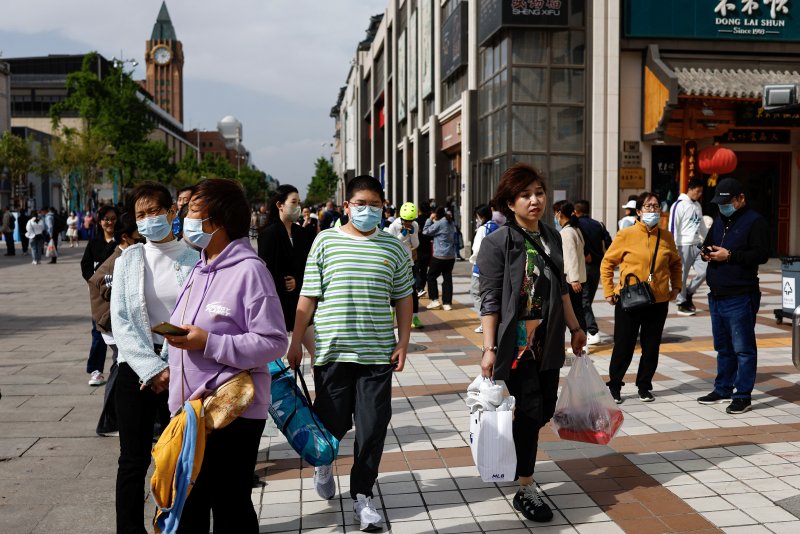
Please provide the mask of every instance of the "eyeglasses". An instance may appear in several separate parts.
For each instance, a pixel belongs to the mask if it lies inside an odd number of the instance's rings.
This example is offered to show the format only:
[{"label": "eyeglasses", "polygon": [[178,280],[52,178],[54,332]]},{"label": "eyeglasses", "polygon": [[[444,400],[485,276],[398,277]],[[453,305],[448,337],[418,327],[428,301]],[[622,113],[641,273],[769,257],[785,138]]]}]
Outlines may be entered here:
[{"label": "eyeglasses", "polygon": [[657,212],[661,210],[661,208],[659,204],[647,204],[642,206],[642,211],[655,212]]},{"label": "eyeglasses", "polygon": [[376,208],[381,208],[383,207],[383,203],[379,202],[375,202],[369,203],[361,201],[357,201],[353,202],[349,202],[350,207],[355,207],[359,208],[361,207],[368,206]]}]

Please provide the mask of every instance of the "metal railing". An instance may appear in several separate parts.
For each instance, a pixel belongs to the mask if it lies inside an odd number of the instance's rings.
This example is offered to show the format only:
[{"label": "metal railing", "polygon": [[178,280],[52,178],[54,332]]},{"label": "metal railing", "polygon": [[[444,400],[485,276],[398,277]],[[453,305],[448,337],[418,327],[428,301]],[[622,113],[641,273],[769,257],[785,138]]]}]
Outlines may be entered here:
[{"label": "metal railing", "polygon": [[800,305],[794,311],[792,315],[792,357],[793,365],[800,371]]}]

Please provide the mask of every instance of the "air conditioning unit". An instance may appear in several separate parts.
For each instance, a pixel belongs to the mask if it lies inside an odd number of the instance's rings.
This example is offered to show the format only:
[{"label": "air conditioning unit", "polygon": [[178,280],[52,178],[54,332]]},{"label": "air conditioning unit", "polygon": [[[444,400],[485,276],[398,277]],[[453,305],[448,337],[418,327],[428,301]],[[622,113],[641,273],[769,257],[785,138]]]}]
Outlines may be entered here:
[{"label": "air conditioning unit", "polygon": [[765,85],[763,89],[762,106],[765,112],[783,111],[798,106],[798,86],[795,84],[789,84],[785,85]]}]

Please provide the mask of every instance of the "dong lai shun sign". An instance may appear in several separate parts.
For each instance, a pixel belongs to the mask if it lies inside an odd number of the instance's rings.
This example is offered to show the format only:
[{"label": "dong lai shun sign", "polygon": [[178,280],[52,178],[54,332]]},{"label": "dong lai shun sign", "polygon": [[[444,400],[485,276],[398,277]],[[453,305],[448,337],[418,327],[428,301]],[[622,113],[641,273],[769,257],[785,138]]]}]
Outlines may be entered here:
[{"label": "dong lai shun sign", "polygon": [[800,22],[794,15],[800,12],[800,0],[624,0],[624,37],[629,38],[659,38],[764,41],[800,41]]}]

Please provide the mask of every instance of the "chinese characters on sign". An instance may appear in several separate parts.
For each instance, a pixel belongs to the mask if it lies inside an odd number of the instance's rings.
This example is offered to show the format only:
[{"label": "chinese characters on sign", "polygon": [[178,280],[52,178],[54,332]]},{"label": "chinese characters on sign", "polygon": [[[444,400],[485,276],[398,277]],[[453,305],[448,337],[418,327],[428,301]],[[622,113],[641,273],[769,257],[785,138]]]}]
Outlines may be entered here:
[{"label": "chinese characters on sign", "polygon": [[721,143],[737,143],[760,144],[786,144],[790,143],[790,130],[764,130],[742,129],[734,129],[721,136],[716,137],[715,141]]},{"label": "chinese characters on sign", "polygon": [[481,46],[504,27],[566,27],[569,23],[569,16],[570,8],[568,0],[478,0],[478,42]]},{"label": "chinese characters on sign", "polygon": [[554,12],[560,11],[562,4],[562,0],[512,0],[511,3],[512,13],[515,15],[558,15]]},{"label": "chinese characters on sign", "polygon": [[763,0],[764,5],[770,5],[769,19],[765,18],[760,11],[759,0],[741,0],[740,13],[747,16],[745,19],[736,15],[736,5],[728,0],[720,0],[714,10],[717,16],[715,22],[720,33],[727,33],[749,35],[757,35],[776,34],[780,32],[766,28],[782,28],[786,26],[786,20],[779,17],[789,14],[788,0]]}]

